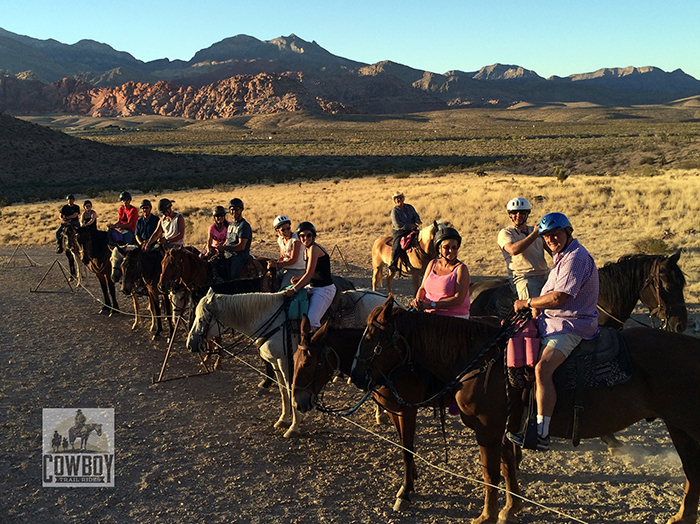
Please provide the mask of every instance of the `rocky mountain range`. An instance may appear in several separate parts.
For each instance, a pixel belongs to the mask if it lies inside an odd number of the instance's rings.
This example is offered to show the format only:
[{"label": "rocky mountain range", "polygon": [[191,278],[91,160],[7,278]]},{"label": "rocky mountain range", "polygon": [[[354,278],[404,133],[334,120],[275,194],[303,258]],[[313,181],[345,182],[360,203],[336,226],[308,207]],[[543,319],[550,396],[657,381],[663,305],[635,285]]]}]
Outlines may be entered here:
[{"label": "rocky mountain range", "polygon": [[679,69],[669,73],[655,67],[604,68],[594,72],[545,79],[535,72],[516,65],[494,64],[472,72],[454,70],[441,74],[417,69],[390,61],[367,64],[336,56],[314,42],[308,42],[294,35],[263,41],[250,36],[240,35],[225,39],[197,52],[189,61],[164,59],[145,62],[103,43],[85,39],[70,45],[53,40],[39,40],[0,29],[0,111],[18,115],[63,112],[99,116],[124,116],[154,114],[204,119],[250,114],[304,111],[335,113],[401,113],[440,110],[452,107],[510,106],[522,102],[537,104],[564,102],[587,102],[603,105],[661,104],[700,94],[700,81]]}]

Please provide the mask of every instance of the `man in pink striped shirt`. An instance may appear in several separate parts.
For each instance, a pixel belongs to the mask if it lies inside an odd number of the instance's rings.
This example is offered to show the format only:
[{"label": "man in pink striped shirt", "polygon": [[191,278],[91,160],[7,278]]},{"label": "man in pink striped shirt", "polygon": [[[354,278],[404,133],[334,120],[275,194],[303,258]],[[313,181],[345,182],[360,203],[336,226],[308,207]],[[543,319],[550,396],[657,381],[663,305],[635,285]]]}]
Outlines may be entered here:
[{"label": "man in pink striped shirt", "polygon": [[[554,372],[566,359],[582,339],[593,339],[598,333],[598,318],[597,303],[599,291],[598,271],[593,259],[586,249],[572,235],[573,229],[567,217],[561,213],[549,213],[542,218],[539,225],[539,232],[553,256],[553,265],[539,297],[516,301],[514,307],[517,312],[531,307],[537,320],[543,347],[539,361],[535,368],[538,415],[538,438],[537,449],[549,450],[549,425],[556,402],[556,392],[552,378]],[[509,438],[518,444],[522,444],[522,435],[509,434]]]}]

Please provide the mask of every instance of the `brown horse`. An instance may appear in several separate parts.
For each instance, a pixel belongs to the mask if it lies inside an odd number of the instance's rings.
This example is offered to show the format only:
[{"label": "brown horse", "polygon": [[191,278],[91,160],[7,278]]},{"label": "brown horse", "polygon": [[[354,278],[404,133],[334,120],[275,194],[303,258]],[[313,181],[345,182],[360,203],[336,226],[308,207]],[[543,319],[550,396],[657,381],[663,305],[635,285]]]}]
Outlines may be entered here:
[{"label": "brown horse", "polygon": [[[493,347],[475,362],[471,362],[498,329],[480,322],[392,309],[390,301],[375,310],[368,319],[368,328],[356,355],[352,376],[354,382],[363,389],[372,388],[378,379],[389,374],[399,363],[413,362],[449,383],[471,363],[476,369],[490,362],[491,371],[460,382],[456,398],[465,425],[474,429],[480,450],[485,482],[497,486],[502,471],[508,491],[505,508],[498,514],[498,491],[487,484],[483,513],[475,522],[480,523],[514,520],[523,503],[510,493],[519,494],[514,450],[510,443],[502,443],[508,408],[503,369],[502,348]],[[700,340],[675,333],[647,328],[632,328],[622,332],[628,346],[633,372],[631,380],[621,386],[585,390],[583,401],[587,409],[581,425],[581,437],[591,438],[618,431],[642,419],[657,417],[664,421],[680,458],[686,475],[685,493],[679,511],[667,523],[696,523],[700,486],[700,404],[698,394],[700,379]],[[574,393],[568,391],[560,393],[550,429],[553,437],[572,438]],[[508,430],[517,430],[520,421],[511,420]],[[517,390],[510,390],[511,401],[517,398]]]},{"label": "brown horse", "polygon": [[[351,328],[336,328],[327,323],[311,336],[307,317],[305,315],[301,325],[301,340],[294,357],[293,398],[294,404],[303,414],[315,408],[321,391],[337,371],[350,375],[354,356],[363,334],[363,329]],[[417,470],[413,455],[415,438],[417,408],[400,404],[389,388],[378,388],[373,393],[375,401],[388,412],[399,436],[404,464],[404,481],[396,496],[394,510],[399,511],[406,509],[410,502],[409,496],[414,490],[414,485],[417,478]],[[394,385],[401,398],[410,403],[415,404],[425,400],[428,389],[428,375],[407,369]],[[453,396],[448,394],[432,403],[441,410],[452,401]]]},{"label": "brown horse", "polygon": [[[680,251],[671,256],[655,255],[624,255],[616,262],[609,262],[599,269],[600,290],[599,295],[599,325],[620,329],[628,318],[639,300],[650,309],[650,315],[658,318],[665,329],[682,333],[687,328],[687,311],[683,295],[685,280],[682,270],[678,266]],[[506,279],[494,279],[474,283],[470,286],[471,314],[475,316],[493,315],[504,319],[512,309],[512,305],[516,297]]]},{"label": "brown horse", "polygon": [[[425,269],[430,261],[437,255],[433,243],[434,236],[440,226],[436,221],[433,224],[422,228],[418,233],[417,245],[406,250],[411,267],[407,267],[403,262],[399,261],[399,270],[411,275],[415,294],[419,288]],[[391,263],[392,235],[384,235],[375,240],[372,250],[372,266],[373,270],[372,283],[372,290],[375,291],[382,284],[383,268]],[[389,273],[386,278],[386,288],[391,294],[394,275]]]},{"label": "brown horse", "polygon": [[100,313],[103,314],[107,313],[111,316],[118,313],[118,305],[116,299],[115,286],[111,276],[112,272],[111,259],[110,261],[111,254],[108,244],[108,233],[105,231],[100,231],[92,227],[80,227],[77,231],[76,239],[83,263],[95,274],[101,286],[104,300]]},{"label": "brown horse", "polygon": [[[136,289],[141,285],[146,288],[148,300],[148,306],[152,320],[150,329],[153,339],[158,338],[162,331],[161,309],[160,305],[161,295],[158,289],[158,284],[160,276],[163,255],[159,250],[143,251],[139,246],[134,247],[118,248],[119,253],[123,257],[120,266],[123,277],[121,290],[124,294],[131,295],[133,300],[135,316],[132,329],[136,329],[138,322],[139,304]],[[173,328],[170,316],[170,302],[164,297],[163,303],[169,327],[169,331],[172,337]]]},{"label": "brown horse", "polygon": [[81,271],[78,263],[80,259],[80,249],[77,243],[77,228],[69,224],[65,224],[60,233],[61,244],[67,259],[71,276],[77,279],[79,284],[82,282]]}]

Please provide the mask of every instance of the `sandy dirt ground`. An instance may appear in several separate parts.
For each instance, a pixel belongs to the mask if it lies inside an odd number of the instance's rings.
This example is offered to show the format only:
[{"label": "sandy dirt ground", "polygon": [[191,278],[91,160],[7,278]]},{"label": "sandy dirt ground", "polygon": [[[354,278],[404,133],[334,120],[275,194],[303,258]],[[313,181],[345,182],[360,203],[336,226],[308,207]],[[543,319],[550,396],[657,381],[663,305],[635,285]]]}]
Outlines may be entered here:
[{"label": "sandy dirt ground", "polygon": [[[419,413],[417,447],[419,455],[436,467],[418,462],[419,474],[413,505],[401,514],[391,509],[401,481],[402,465],[393,427],[374,425],[372,405],[366,404],[349,421],[315,412],[305,416],[303,437],[286,439],[272,426],[279,416],[279,393],[271,392],[256,397],[261,361],[251,350],[239,359],[226,358],[216,373],[152,385],[152,375],[160,369],[166,348],[166,341],[151,342],[145,318],[133,332],[130,316],[98,316],[99,306],[85,290],[72,293],[55,266],[37,293],[30,293],[56,258],[50,247],[26,248],[26,252],[41,265],[31,268],[23,253],[7,265],[12,248],[0,249],[0,420],[2,453],[0,457],[0,521],[4,523],[123,522],[243,523],[290,522],[468,523],[479,515],[482,506],[481,467],[473,433],[452,416],[447,419],[447,448],[437,419],[429,408]],[[589,440],[574,449],[569,441],[555,440],[549,454],[525,453],[520,476],[524,496],[548,508],[526,503],[520,522],[574,522],[559,511],[586,522],[663,523],[679,509],[684,480],[679,460],[661,421],[639,423],[620,434],[626,453],[612,457],[598,440]],[[115,409],[116,484],[114,488],[41,488],[41,441],[42,407],[111,407]],[[198,371],[198,358],[184,349],[184,334],[180,334],[165,377]],[[338,406],[351,406],[361,397],[358,390],[340,381],[331,386],[325,401]],[[369,273],[354,266],[347,275],[359,285],[369,285]],[[100,294],[96,278],[88,273],[85,284],[92,293]],[[401,280],[398,290],[405,298],[409,292],[409,280]],[[130,300],[120,294],[120,306],[131,312]]]}]

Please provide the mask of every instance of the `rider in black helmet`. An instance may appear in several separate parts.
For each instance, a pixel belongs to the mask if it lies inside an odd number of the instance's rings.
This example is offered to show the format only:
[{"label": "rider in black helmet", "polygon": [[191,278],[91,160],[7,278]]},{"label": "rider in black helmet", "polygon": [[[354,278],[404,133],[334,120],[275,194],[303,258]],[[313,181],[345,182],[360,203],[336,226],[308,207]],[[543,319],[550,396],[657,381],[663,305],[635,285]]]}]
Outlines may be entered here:
[{"label": "rider in black helmet", "polygon": [[228,227],[226,244],[223,248],[229,258],[229,279],[236,279],[240,277],[241,271],[250,256],[250,248],[252,241],[252,228],[242,215],[244,208],[243,201],[239,198],[234,198],[229,201],[229,210],[232,216],[232,220]]},{"label": "rider in black helmet", "polygon": [[142,215],[137,222],[135,235],[135,239],[138,245],[143,246],[148,240],[158,227],[159,221],[158,217],[152,214],[152,204],[150,200],[145,199],[140,203],[140,208]]},{"label": "rider in black helmet", "polygon": [[184,218],[181,214],[173,212],[172,203],[168,198],[161,198],[158,203],[159,210],[162,215],[157,228],[148,240],[144,245],[144,249],[147,249],[156,242],[160,242],[161,246],[169,247],[184,246],[185,226]]},{"label": "rider in black helmet", "polygon": [[75,204],[75,197],[72,193],[66,196],[67,204],[62,207],[60,211],[61,225],[57,228],[55,235],[57,246],[57,253],[63,253],[63,248],[61,238],[61,234],[65,226],[70,225],[77,227],[79,226],[80,207]]}]

